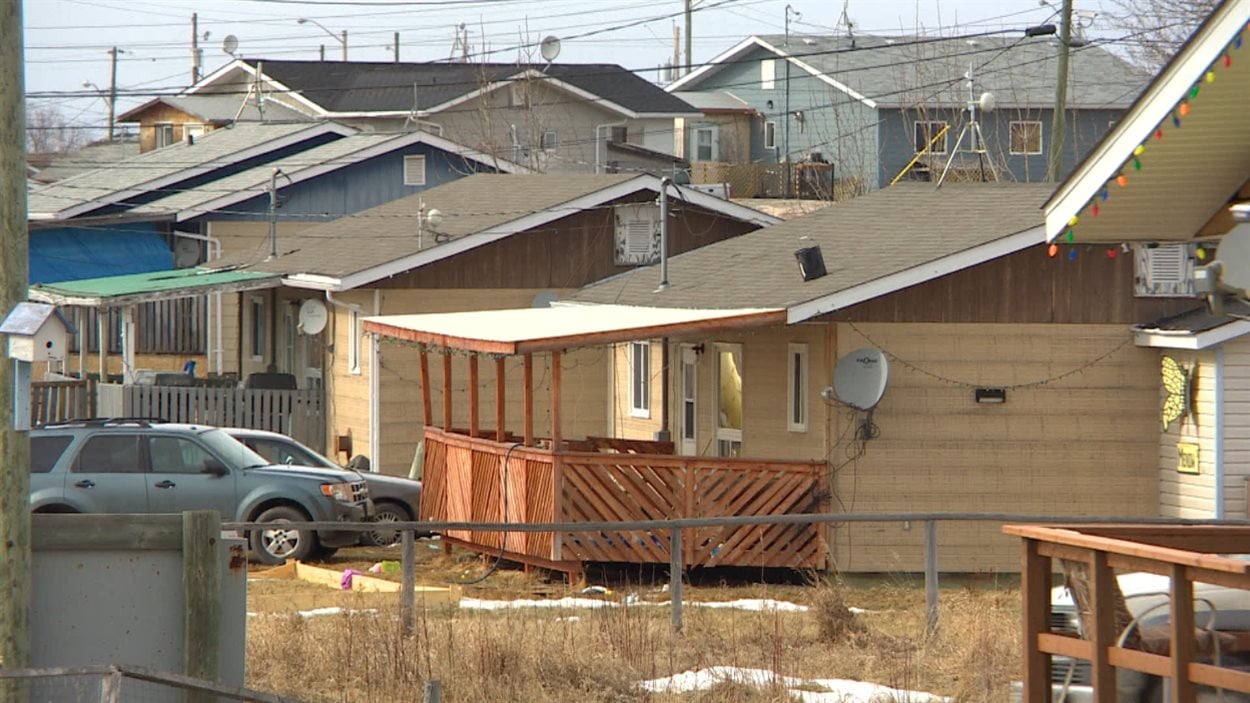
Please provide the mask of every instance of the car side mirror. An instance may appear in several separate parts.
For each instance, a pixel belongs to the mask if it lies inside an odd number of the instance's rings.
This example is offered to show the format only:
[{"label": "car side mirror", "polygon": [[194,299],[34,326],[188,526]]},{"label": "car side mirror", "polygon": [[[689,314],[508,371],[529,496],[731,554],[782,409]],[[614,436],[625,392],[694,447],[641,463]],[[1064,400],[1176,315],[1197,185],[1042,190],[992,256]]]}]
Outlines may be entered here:
[{"label": "car side mirror", "polygon": [[202,473],[209,474],[220,478],[228,474],[229,471],[224,464],[217,460],[213,459],[209,459],[204,462]]}]

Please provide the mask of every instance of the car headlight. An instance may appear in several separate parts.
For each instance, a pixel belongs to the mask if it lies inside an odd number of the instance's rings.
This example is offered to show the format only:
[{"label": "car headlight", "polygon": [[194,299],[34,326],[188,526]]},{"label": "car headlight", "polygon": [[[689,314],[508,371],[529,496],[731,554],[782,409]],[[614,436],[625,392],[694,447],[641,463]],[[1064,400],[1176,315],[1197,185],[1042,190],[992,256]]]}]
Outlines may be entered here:
[{"label": "car headlight", "polygon": [[322,484],[321,489],[322,493],[330,497],[343,502],[353,502],[353,496],[352,485],[348,482]]}]

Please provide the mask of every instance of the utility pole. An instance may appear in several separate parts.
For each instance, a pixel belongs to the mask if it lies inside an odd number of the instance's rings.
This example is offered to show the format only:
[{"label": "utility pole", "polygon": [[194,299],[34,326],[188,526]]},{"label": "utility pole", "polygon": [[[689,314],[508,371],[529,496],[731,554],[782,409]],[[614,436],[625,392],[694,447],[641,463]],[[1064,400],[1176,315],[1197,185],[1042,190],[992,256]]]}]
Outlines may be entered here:
[{"label": "utility pole", "polygon": [[400,34],[397,30],[394,34],[393,50],[394,52],[394,62],[399,64],[400,60]]},{"label": "utility pole", "polygon": [[348,62],[348,45],[347,30],[345,29],[341,31],[342,57],[343,62]]},{"label": "utility pole", "polygon": [[117,55],[124,52],[114,46],[108,52],[111,58],[109,97],[108,132],[108,142],[114,142],[114,122],[115,124],[117,81]]},{"label": "utility pole", "polygon": [[685,28],[685,69],[682,74],[687,74],[691,72],[693,64],[692,57],[692,7],[694,0],[685,0],[684,12]]},{"label": "utility pole", "polygon": [[200,76],[200,59],[201,55],[199,47],[198,26],[198,14],[193,12],[191,20],[192,36],[191,49],[192,69],[191,73],[192,81],[192,85],[198,83]]},{"label": "utility pole", "polygon": [[[30,663],[29,607],[31,596],[31,560],[29,494],[29,438],[27,433],[15,429],[14,399],[17,395],[15,366],[7,357],[7,338],[0,341],[0,457],[0,595],[0,670],[26,669]],[[28,284],[28,251],[26,221],[25,134],[23,69],[22,2],[0,2],[0,202],[7,203],[0,211],[0,316],[6,316],[16,304],[26,299]],[[0,698],[8,700],[20,699],[20,684],[7,679],[0,687]]]},{"label": "utility pole", "polygon": [[1059,49],[1056,92],[1052,120],[1050,147],[1048,166],[1048,181],[1059,182],[1062,169],[1065,131],[1066,131],[1065,118],[1073,4],[1072,0],[1063,0],[1059,39]]}]

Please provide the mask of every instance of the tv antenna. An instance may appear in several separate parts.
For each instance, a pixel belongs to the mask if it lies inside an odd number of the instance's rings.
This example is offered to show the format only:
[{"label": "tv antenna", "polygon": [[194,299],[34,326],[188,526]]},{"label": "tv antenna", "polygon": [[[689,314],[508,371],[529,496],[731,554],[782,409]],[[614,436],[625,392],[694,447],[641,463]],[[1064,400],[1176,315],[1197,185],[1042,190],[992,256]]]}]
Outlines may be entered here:
[{"label": "tv antenna", "polygon": [[[977,97],[974,88],[975,81],[972,63],[965,75],[968,94],[967,108],[969,117],[967,123],[963,126],[938,180],[937,187],[942,185],[966,137],[968,138],[967,152],[976,155],[980,168],[982,182],[986,180],[987,170],[991,180],[998,181],[998,175],[984,146],[985,142],[977,116],[977,109],[987,113],[993,110],[996,103],[994,95],[989,92],[983,92]],[[975,46],[976,40],[970,40],[969,44]]]}]

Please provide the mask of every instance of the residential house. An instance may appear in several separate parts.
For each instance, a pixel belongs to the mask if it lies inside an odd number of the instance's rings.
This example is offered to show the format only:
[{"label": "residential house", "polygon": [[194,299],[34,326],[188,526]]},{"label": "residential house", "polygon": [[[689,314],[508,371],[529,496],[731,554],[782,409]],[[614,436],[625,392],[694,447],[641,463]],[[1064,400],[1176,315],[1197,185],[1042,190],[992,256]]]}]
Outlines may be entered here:
[{"label": "residential house", "polygon": [[[1245,58],[1250,3],[1240,0],[1223,1],[1095,149],[1058,188],[1045,207],[1047,237],[1065,247],[1131,247],[1141,262],[1139,291],[1147,296],[1172,291],[1189,297],[1191,310],[1179,315],[1138,321],[1137,344],[1151,353],[1152,363],[1131,381],[1154,385],[1156,423],[1142,435],[1154,441],[1159,516],[1194,518],[1250,518],[1247,489],[1250,484],[1250,400],[1245,391],[1250,371],[1250,340],[1244,292],[1213,312],[1195,290],[1194,271],[1221,257],[1219,246],[1226,236],[1243,236],[1250,225],[1236,222],[1233,211],[1250,201],[1250,137],[1238,124],[1250,101],[1250,63]],[[1247,264],[1234,258],[1221,263],[1231,273]]]},{"label": "residential house", "polygon": [[[795,34],[750,36],[666,88],[675,94],[728,92],[754,109],[749,156],[738,163],[771,164],[782,162],[831,163],[834,179],[856,181],[859,189],[885,187],[897,177],[936,180],[949,161],[958,180],[1008,180],[1031,182],[1045,181],[1055,100],[1059,49],[1053,37],[980,36],[974,39],[918,36],[812,36]],[[1062,170],[1066,174],[1122,114],[1149,78],[1101,45],[1073,46],[1070,55]],[[693,122],[677,133],[698,174],[716,179],[715,171],[699,167],[698,141],[709,137],[708,124]],[[969,101],[976,106],[977,133],[971,135]]]},{"label": "residential house", "polygon": [[[528,494],[542,506],[555,499],[554,521],[715,516],[703,501],[680,497],[707,495],[717,509],[741,515],[833,511],[861,513],[979,511],[1064,515],[1157,515],[1154,355],[1135,346],[1129,325],[1183,309],[1190,301],[1133,296],[1134,257],[1072,247],[1050,257],[1038,208],[1051,191],[1046,184],[903,184],[673,257],[668,264],[668,286],[656,287],[653,271],[637,271],[602,280],[568,297],[581,319],[552,311],[550,339],[528,339],[526,328],[549,329],[535,311],[371,318],[365,329],[436,348],[513,353],[609,344],[608,436],[635,452],[626,458],[588,457],[569,441],[552,450],[526,443],[524,460],[565,467],[553,490]],[[908,523],[841,525],[828,532],[828,552],[811,553],[823,530],[802,526],[710,531],[684,547],[685,565],[747,564],[871,572],[921,570],[924,531]],[[439,424],[427,429],[426,473],[429,517],[459,514],[439,497],[439,486],[471,487],[475,507],[500,508],[485,491],[496,475],[467,479],[450,459],[463,447],[486,454],[505,452],[513,440],[467,439]],[[942,523],[938,567],[953,572],[1016,571],[1019,545],[1001,535],[997,523]],[[869,413],[849,407],[828,394],[837,361],[870,346],[890,360],[885,398]],[[581,495],[604,471],[630,490],[615,502]],[[598,558],[583,534],[557,538],[563,557]],[[662,539],[655,549],[612,554],[620,561],[666,562],[668,543]],[[551,544],[515,548],[537,559],[557,559]],[[506,437],[521,436],[515,414],[509,414]],[[816,465],[819,479],[803,484],[798,475]],[[822,252],[823,266],[813,264],[812,249]],[[650,441],[670,437],[668,448]],[[682,316],[666,327],[665,315]]]},{"label": "residential house", "polygon": [[301,112],[287,108],[280,103],[261,101],[248,94],[235,95],[194,95],[160,96],[119,115],[116,121],[121,124],[138,123],[139,152],[146,152],[183,141],[196,139],[207,133],[239,121],[288,122],[308,122],[312,119]]},{"label": "residential house", "polygon": [[367,130],[392,131],[420,127],[493,156],[546,172],[683,172],[685,163],[674,155],[673,119],[698,117],[700,111],[633,73],[615,64],[411,63],[293,61],[241,58],[224,66],[187,90],[185,98],[224,94],[236,99],[246,91],[261,105],[279,104],[314,118],[341,121]]},{"label": "residential house", "polygon": [[[408,474],[421,436],[412,429],[433,421],[414,400],[421,395],[419,351],[411,345],[381,345],[362,336],[361,319],[370,316],[545,306],[592,281],[646,266],[659,286],[654,265],[664,239],[673,255],[773,224],[779,220],[720,198],[668,184],[671,206],[665,227],[656,200],[663,181],[651,175],[476,174],[330,222],[280,236],[276,258],[256,249],[225,256],[220,263],[283,276],[285,287],[272,300],[260,295],[245,300],[239,340],[243,374],[271,367],[288,372],[283,357],[256,343],[254,317],[316,304],[328,311],[329,326],[311,336],[313,349],[323,350],[330,437],[353,437],[354,453],[370,456],[374,467],[389,473]],[[563,418],[569,430],[602,436],[608,425],[605,356],[600,348],[568,354],[565,387],[572,389],[573,410]],[[473,387],[454,386],[451,393],[466,396],[482,391],[484,412],[499,409],[489,398],[501,368],[459,356],[434,362],[459,376],[472,373]],[[510,387],[520,383],[522,368],[510,362],[502,373]],[[451,421],[476,432],[463,401]],[[550,367],[534,368],[537,388],[550,382]],[[437,372],[427,388],[441,398],[444,387]]]}]

